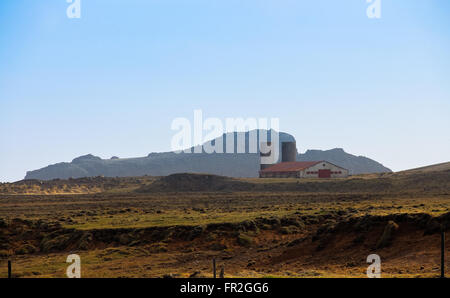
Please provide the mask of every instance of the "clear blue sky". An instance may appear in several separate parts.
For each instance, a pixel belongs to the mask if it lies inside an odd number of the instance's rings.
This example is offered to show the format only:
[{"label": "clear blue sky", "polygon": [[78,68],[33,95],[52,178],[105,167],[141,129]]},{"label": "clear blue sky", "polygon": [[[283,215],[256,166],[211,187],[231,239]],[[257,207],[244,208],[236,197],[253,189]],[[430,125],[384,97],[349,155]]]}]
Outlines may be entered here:
[{"label": "clear blue sky", "polygon": [[5,0],[0,2],[0,182],[23,179],[25,172],[89,153],[105,158],[145,156],[150,152],[168,151],[174,131],[169,128],[174,117],[193,118],[193,109],[202,109],[205,117],[279,117],[281,129],[296,136],[299,151],[340,147],[353,154],[369,156],[395,171],[450,160],[450,2],[446,0],[382,0],[382,18],[378,20],[366,18],[366,0],[179,0],[82,0],[82,19],[67,19],[65,0]]}]

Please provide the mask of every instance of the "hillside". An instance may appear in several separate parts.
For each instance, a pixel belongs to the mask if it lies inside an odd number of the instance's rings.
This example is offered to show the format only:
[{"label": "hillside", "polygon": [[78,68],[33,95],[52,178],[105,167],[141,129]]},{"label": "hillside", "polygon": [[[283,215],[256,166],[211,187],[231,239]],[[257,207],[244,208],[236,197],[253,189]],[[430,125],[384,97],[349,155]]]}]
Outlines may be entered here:
[{"label": "hillside", "polygon": [[6,259],[13,259],[13,277],[63,277],[67,266],[64,261],[69,253],[78,253],[84,262],[84,277],[188,277],[211,276],[211,260],[214,256],[220,269],[224,265],[226,277],[365,277],[367,252],[379,254],[383,261],[383,277],[435,277],[438,273],[441,228],[450,230],[450,170],[375,174],[353,176],[345,179],[281,179],[232,178],[207,174],[176,174],[160,177],[126,177],[118,178],[102,177],[44,181],[32,180],[0,184],[0,237],[2,241],[0,249],[0,276],[6,276]]},{"label": "hillside", "polygon": [[399,172],[397,173],[403,173],[420,172],[424,173],[425,172],[444,171],[450,171],[450,162],[444,162],[446,163],[441,163],[427,166],[416,168]]},{"label": "hillside", "polygon": [[350,170],[350,174],[362,174],[390,172],[392,171],[390,169],[375,161],[369,158],[362,156],[356,156],[346,153],[343,149],[339,148],[324,151],[320,150],[307,150],[304,154],[300,154],[296,157],[298,161],[308,161],[325,160]]},{"label": "hillside", "polygon": [[418,173],[413,173],[405,175],[389,174],[384,177],[369,177],[365,178],[357,177],[342,179],[249,179],[235,179],[213,175],[197,174],[175,174],[160,178],[153,183],[139,188],[137,192],[149,193],[160,192],[187,192],[191,191],[202,192],[208,191],[221,192],[239,191],[254,192],[285,192],[320,193],[324,192],[337,193],[363,193],[367,192],[381,194],[395,193],[398,194],[419,194],[423,193],[432,194],[448,194],[450,189],[450,171],[436,171],[438,172]]},{"label": "hillside", "polygon": [[58,179],[45,181],[37,180],[25,180],[13,183],[0,184],[0,194],[82,194],[106,192],[111,193],[138,193],[209,192],[281,192],[320,193],[324,192],[341,193],[364,193],[369,192],[379,194],[398,193],[405,194],[419,194],[448,195],[450,188],[450,169],[441,168],[441,170],[420,172],[421,171],[411,171],[353,176],[345,179],[282,179],[236,178],[207,174],[181,173],[158,177],[151,176],[133,177],[103,177],[68,179],[64,180]]},{"label": "hillside", "polygon": [[[204,152],[200,153],[184,153],[164,152],[162,153],[152,153],[145,157],[120,159],[116,157],[105,159],[90,154],[78,157],[70,162],[59,163],[36,170],[27,172],[25,179],[51,180],[57,178],[61,179],[102,176],[111,177],[124,177],[150,175],[155,176],[164,176],[177,173],[204,173],[232,177],[258,177],[260,157],[258,153],[242,153],[208,154]],[[301,161],[310,160],[326,160],[350,170],[352,174],[390,172],[390,170],[379,163],[366,157],[357,156],[347,153],[342,149],[334,149],[325,151],[315,150],[309,150],[304,154],[299,154],[297,160]],[[227,138],[231,136],[234,140],[235,153],[238,141],[237,133],[231,133],[221,136],[225,149]],[[279,136],[280,142],[296,141],[292,135],[281,132]],[[249,152],[249,131],[244,134],[246,151]],[[218,138],[209,142],[214,143],[220,139]]]}]

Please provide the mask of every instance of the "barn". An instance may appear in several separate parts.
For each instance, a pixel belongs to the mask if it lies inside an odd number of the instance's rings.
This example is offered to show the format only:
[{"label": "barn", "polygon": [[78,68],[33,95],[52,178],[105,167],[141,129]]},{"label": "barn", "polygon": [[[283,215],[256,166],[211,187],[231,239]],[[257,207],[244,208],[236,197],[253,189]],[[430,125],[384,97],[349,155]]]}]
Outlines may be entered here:
[{"label": "barn", "polygon": [[259,173],[260,178],[343,178],[348,177],[349,171],[343,168],[326,161],[310,161],[306,162],[282,162],[261,170]]}]

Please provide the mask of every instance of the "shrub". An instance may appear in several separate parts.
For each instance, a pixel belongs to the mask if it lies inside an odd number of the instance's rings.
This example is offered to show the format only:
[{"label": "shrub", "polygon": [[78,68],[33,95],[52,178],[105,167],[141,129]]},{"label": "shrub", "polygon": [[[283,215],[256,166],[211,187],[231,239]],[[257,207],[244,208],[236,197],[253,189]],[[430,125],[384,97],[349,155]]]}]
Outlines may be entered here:
[{"label": "shrub", "polygon": [[15,250],[15,254],[20,255],[31,254],[35,252],[36,252],[36,248],[32,245],[30,244],[26,244]]},{"label": "shrub", "polygon": [[9,256],[9,252],[6,250],[0,250],[0,258],[7,258]]},{"label": "shrub", "polygon": [[131,240],[128,234],[124,233],[124,234],[119,235],[118,239],[120,244],[123,245],[127,245]]},{"label": "shrub", "polygon": [[156,243],[151,246],[150,245],[149,251],[152,253],[157,253],[166,252],[168,251],[167,246],[165,243]]},{"label": "shrub", "polygon": [[377,248],[382,248],[387,246],[390,244],[392,237],[393,230],[394,231],[398,229],[398,225],[393,221],[389,221],[387,225],[386,225],[383,233],[377,244]]},{"label": "shrub", "polygon": [[237,241],[239,245],[247,247],[251,245],[253,242],[252,238],[247,235],[240,233],[237,238]]},{"label": "shrub", "polygon": [[262,224],[261,227],[262,230],[272,230],[272,226],[268,224]]},{"label": "shrub", "polygon": [[66,234],[65,234],[54,237],[54,238],[49,235],[44,238],[41,242],[40,245],[42,253],[43,252],[49,252],[55,250],[62,250],[66,248],[69,243],[70,239],[70,235]]},{"label": "shrub", "polygon": [[93,238],[93,236],[91,233],[87,232],[83,234],[77,244],[78,249],[83,250],[87,250],[89,247],[89,243],[92,242]]},{"label": "shrub", "polygon": [[280,233],[283,234],[296,234],[294,233],[298,232],[298,228],[295,226],[289,226],[285,227],[281,227],[280,229]]}]

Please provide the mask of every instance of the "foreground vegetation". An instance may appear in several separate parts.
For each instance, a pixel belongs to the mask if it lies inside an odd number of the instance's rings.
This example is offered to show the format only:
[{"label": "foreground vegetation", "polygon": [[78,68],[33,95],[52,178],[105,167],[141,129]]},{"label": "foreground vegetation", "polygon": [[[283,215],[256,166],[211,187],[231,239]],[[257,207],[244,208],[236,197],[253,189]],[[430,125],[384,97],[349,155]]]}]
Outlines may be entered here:
[{"label": "foreground vegetation", "polygon": [[171,277],[211,276],[211,258],[217,258],[219,268],[224,265],[225,275],[231,277],[364,277],[367,266],[365,259],[371,252],[382,256],[383,276],[406,277],[432,277],[439,273],[439,230],[450,228],[450,172],[446,169],[435,171],[362,176],[336,180],[256,179],[235,179],[206,175],[176,175],[162,178],[148,177],[124,178],[87,178],[44,182],[32,181],[0,185],[0,276],[6,276],[6,260],[12,258],[14,274],[18,277],[64,277],[67,254],[75,252],[81,256],[83,277]]}]

